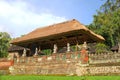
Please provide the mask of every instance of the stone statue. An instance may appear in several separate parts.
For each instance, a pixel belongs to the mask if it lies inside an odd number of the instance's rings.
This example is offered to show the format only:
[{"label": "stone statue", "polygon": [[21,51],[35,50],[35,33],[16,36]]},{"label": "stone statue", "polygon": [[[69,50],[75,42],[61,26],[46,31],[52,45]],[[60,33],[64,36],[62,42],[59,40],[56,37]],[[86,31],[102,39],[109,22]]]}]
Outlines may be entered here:
[{"label": "stone statue", "polygon": [[22,56],[25,57],[26,57],[26,49],[24,48]]},{"label": "stone statue", "polygon": [[87,49],[87,43],[85,41],[82,47],[86,49]]},{"label": "stone statue", "polygon": [[84,43],[81,50],[81,63],[84,64],[88,63],[89,58],[88,57],[87,44],[85,41]]},{"label": "stone statue", "polygon": [[34,56],[37,56],[38,54],[38,47],[37,49],[36,47]]},{"label": "stone statue", "polygon": [[67,43],[67,52],[70,52],[70,43]]},{"label": "stone statue", "polygon": [[55,43],[54,46],[53,53],[57,53],[57,45]]},{"label": "stone statue", "polygon": [[78,50],[81,50],[82,46],[77,43],[76,46],[77,49],[76,48],[76,52]]}]

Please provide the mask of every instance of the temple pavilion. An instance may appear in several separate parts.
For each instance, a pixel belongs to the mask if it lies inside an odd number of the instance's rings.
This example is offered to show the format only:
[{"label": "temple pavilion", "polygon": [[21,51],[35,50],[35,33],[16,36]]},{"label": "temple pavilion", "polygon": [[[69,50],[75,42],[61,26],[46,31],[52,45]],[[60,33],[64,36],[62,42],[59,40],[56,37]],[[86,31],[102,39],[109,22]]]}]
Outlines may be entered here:
[{"label": "temple pavilion", "polygon": [[103,37],[97,34],[96,34],[90,30],[82,24],[76,20],[74,19],[72,20],[66,21],[61,23],[50,25],[42,28],[38,28],[27,34],[21,37],[15,39],[11,41],[11,44],[19,46],[21,46],[30,50],[31,51],[29,51],[31,55],[34,55],[37,48],[39,50],[51,49],[52,51],[52,53],[57,53],[57,51],[60,51],[58,50],[64,47],[67,47],[67,50],[68,52],[71,51],[70,46],[79,44],[88,43],[101,42],[105,40]]}]

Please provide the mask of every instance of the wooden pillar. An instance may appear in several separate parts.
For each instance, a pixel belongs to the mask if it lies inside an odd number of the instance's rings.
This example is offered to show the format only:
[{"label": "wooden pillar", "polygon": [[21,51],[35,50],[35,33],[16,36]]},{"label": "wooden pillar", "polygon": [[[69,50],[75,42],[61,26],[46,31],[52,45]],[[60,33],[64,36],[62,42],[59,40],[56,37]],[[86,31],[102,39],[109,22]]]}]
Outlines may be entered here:
[{"label": "wooden pillar", "polygon": [[39,47],[38,52],[38,54],[41,54],[42,50],[41,52],[41,47]]}]

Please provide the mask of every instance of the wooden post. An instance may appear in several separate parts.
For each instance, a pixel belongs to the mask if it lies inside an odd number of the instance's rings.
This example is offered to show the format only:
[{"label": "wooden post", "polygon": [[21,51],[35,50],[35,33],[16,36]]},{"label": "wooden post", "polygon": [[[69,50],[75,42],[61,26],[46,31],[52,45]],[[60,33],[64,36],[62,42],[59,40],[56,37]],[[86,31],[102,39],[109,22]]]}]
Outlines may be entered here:
[{"label": "wooden post", "polygon": [[76,45],[76,51],[78,51],[78,42]]}]

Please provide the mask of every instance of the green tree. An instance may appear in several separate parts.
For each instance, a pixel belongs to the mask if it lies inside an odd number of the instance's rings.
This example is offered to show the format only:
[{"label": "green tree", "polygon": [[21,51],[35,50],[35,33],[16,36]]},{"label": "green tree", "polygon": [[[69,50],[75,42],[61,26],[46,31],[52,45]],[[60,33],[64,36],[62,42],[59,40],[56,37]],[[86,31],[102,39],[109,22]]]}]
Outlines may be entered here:
[{"label": "green tree", "polygon": [[108,47],[104,44],[103,43],[99,43],[95,45],[95,51],[98,53],[103,53],[108,51]]},{"label": "green tree", "polygon": [[94,19],[93,23],[89,25],[89,28],[97,33],[101,35],[106,39],[105,44],[109,46],[113,46],[117,43],[120,42],[120,20],[119,22],[120,18],[120,0],[107,0],[100,8],[100,10],[98,10],[96,15],[94,15]]},{"label": "green tree", "polygon": [[5,32],[0,32],[0,57],[7,57],[8,53],[9,42],[11,39],[9,34]]}]

